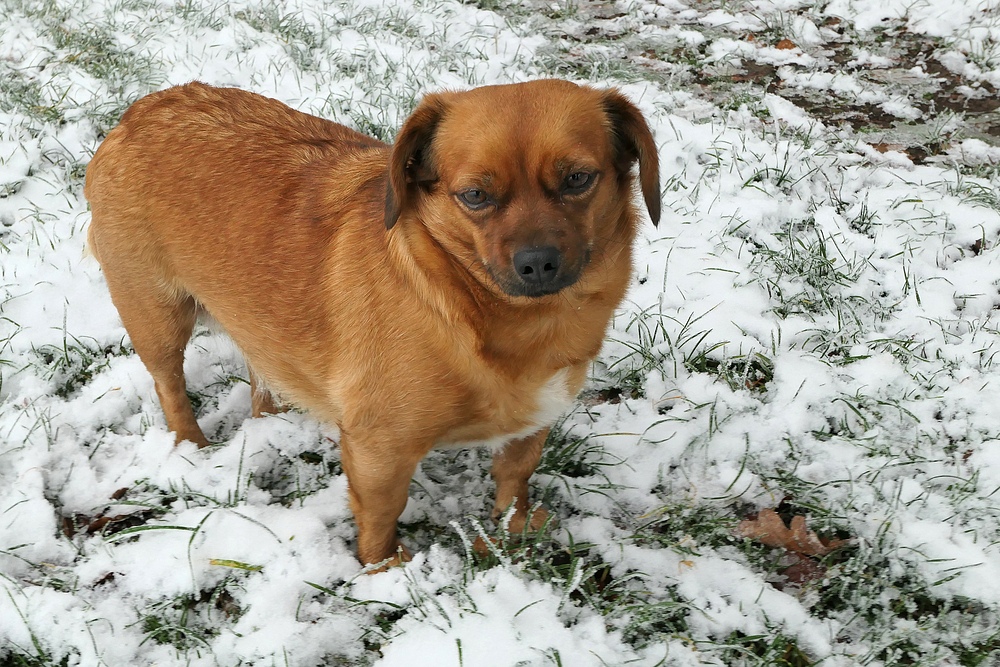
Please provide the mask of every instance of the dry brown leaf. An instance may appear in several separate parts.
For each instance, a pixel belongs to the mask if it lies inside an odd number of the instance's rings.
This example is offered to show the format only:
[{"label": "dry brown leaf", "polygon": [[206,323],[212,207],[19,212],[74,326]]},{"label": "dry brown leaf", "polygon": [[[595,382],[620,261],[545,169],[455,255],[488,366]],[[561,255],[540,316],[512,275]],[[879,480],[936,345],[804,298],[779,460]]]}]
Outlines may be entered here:
[{"label": "dry brown leaf", "polygon": [[790,526],[786,526],[776,511],[772,509],[765,509],[758,513],[756,518],[741,521],[737,528],[737,533],[741,536],[771,547],[784,549],[791,552],[808,556],[824,556],[845,544],[844,540],[822,540],[813,532],[807,529],[804,516],[793,516]]},{"label": "dry brown leaf", "polygon": [[783,547],[789,530],[776,512],[771,509],[764,509],[755,517],[741,521],[736,530],[737,534],[742,537],[757,541],[770,547]]},{"label": "dry brown leaf", "polygon": [[790,40],[786,39],[782,39],[776,44],[775,48],[782,50],[792,50],[798,48],[796,44]]},{"label": "dry brown leaf", "polygon": [[821,579],[826,575],[827,569],[820,563],[806,556],[793,553],[789,555],[793,562],[781,570],[780,574],[784,577],[784,581],[781,585],[775,584],[775,587],[781,590],[788,586],[801,586]]},{"label": "dry brown leaf", "polygon": [[890,151],[903,152],[906,150],[906,146],[902,144],[886,143],[877,143],[869,144],[877,151],[881,153],[885,153]]}]

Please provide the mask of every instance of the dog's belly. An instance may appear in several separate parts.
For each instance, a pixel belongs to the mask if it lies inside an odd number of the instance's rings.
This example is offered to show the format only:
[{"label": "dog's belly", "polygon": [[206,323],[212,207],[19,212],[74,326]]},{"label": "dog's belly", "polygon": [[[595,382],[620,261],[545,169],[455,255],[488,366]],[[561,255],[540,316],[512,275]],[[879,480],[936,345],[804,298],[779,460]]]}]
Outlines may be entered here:
[{"label": "dog's belly", "polygon": [[[557,372],[543,385],[538,389],[535,398],[535,410],[525,415],[518,415],[499,420],[502,423],[483,424],[479,431],[494,432],[489,437],[469,438],[464,428],[455,438],[449,437],[435,444],[436,448],[446,448],[485,447],[495,452],[501,449],[509,442],[530,436],[551,425],[570,408],[576,397],[576,392],[570,387],[568,367]],[[514,428],[503,429],[504,424],[514,424]],[[496,433],[498,427],[502,430]]]}]

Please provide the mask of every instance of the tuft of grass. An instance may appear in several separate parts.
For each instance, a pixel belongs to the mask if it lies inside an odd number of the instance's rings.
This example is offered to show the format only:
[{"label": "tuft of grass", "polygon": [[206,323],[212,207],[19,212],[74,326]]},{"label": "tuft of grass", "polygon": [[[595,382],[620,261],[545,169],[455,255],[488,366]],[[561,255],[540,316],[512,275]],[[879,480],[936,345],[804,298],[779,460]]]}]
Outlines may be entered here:
[{"label": "tuft of grass", "polygon": [[598,52],[586,51],[581,54],[573,54],[561,51],[550,51],[541,53],[539,65],[554,77],[594,81],[611,80],[626,83],[638,81],[644,78],[656,78],[655,73],[636,68],[623,54],[612,52]]},{"label": "tuft of grass", "polygon": [[700,556],[703,549],[712,549],[739,545],[742,541],[735,536],[735,529],[738,522],[734,509],[701,504],[697,505],[685,502],[677,502],[663,506],[647,515],[644,522],[635,528],[632,538],[637,544],[652,545],[669,549],[686,556]]},{"label": "tuft of grass", "polygon": [[940,187],[947,193],[964,201],[1000,212],[1000,195],[997,190],[996,183],[986,182],[966,176],[961,170],[956,170],[954,181],[947,180],[940,182]]},{"label": "tuft of grass", "polygon": [[182,594],[153,603],[143,610],[137,623],[141,628],[144,635],[143,643],[150,642],[172,646],[180,652],[195,651],[202,648],[210,648],[212,639],[220,634],[222,626],[237,621],[244,611],[236,602],[231,590],[240,585],[235,577],[228,577],[212,588],[195,594]]},{"label": "tuft of grass", "polygon": [[791,222],[774,235],[777,247],[758,241],[752,241],[754,248],[754,259],[751,263],[751,271],[759,275],[770,297],[778,304],[773,311],[783,319],[793,315],[804,315],[813,319],[819,314],[835,314],[840,321],[853,321],[859,330],[862,326],[860,311],[869,301],[852,294],[843,294],[842,289],[854,286],[868,265],[866,257],[848,256],[841,251],[836,237],[831,236],[815,225],[815,220],[809,219],[799,222]]},{"label": "tuft of grass", "polygon": [[185,650],[197,646],[210,647],[208,635],[204,629],[191,625],[192,612],[195,608],[194,596],[184,595],[154,605],[142,619],[141,626],[145,637],[142,643],[149,642],[171,645],[180,650]]},{"label": "tuft of grass", "polygon": [[515,567],[524,575],[563,589],[562,605],[572,602],[598,610],[602,615],[627,617],[636,601],[632,588],[633,576],[617,577],[612,575],[611,567],[594,553],[594,545],[576,542],[570,534],[564,539],[555,539],[553,535],[554,523],[550,520],[538,531],[527,530],[519,534],[509,532],[507,528],[508,513],[495,532],[489,532],[480,522],[472,521],[473,532],[478,538],[478,546],[474,547],[469,534],[457,522],[452,524],[465,550],[466,555],[462,581],[449,590],[462,597],[462,589],[478,573],[494,567]]},{"label": "tuft of grass", "polygon": [[870,646],[868,655],[858,657],[863,663],[874,660],[887,664],[929,667],[944,664],[977,665],[991,664],[1000,654],[1000,621],[991,610],[973,601],[939,595],[926,583],[890,565],[890,557],[883,553],[882,545],[848,551],[831,563],[831,573],[814,588],[815,601],[810,612],[819,617],[843,618],[846,614],[854,615],[865,622],[843,626],[844,637]]},{"label": "tuft of grass", "polygon": [[316,69],[323,56],[319,49],[326,42],[327,32],[325,24],[316,29],[299,13],[287,11],[283,2],[272,1],[235,12],[232,17],[244,22],[260,32],[274,34],[278,36],[292,62],[303,72]]},{"label": "tuft of grass", "polygon": [[731,665],[770,667],[812,667],[818,663],[808,656],[798,645],[795,640],[780,633],[763,635],[747,635],[741,632],[735,632],[717,643],[706,646],[707,650],[718,655],[724,664]]},{"label": "tuft of grass", "polygon": [[56,15],[50,17],[51,35],[57,49],[63,52],[60,60],[67,65],[75,65],[96,79],[106,83],[113,94],[125,94],[135,89],[144,90],[148,88],[150,80],[154,78],[154,62],[150,57],[138,51],[121,47],[109,26],[92,23],[67,25],[62,22],[56,23],[52,20]]},{"label": "tuft of grass", "polygon": [[774,361],[762,351],[730,355],[726,353],[729,341],[713,339],[713,331],[697,326],[704,315],[690,315],[683,319],[664,313],[652,306],[634,314],[624,329],[631,337],[615,339],[629,351],[606,364],[603,370],[612,389],[604,390],[617,396],[640,397],[644,395],[646,380],[650,373],[660,373],[664,378],[676,377],[682,368],[690,372],[711,374],[734,390],[764,391],[774,377]]},{"label": "tuft of grass", "polygon": [[[101,21],[79,21],[72,3],[21,3],[20,11],[35,20],[41,29],[42,38],[50,40],[53,50],[46,67],[63,75],[46,77],[42,84],[33,69],[11,69],[0,64],[0,82],[0,108],[19,111],[42,125],[62,125],[81,114],[94,122],[101,134],[106,133],[120,118],[125,109],[140,96],[158,88],[162,78],[156,55],[122,42],[122,32],[128,32],[140,44],[146,41],[152,29],[139,24],[117,25],[114,10],[149,9],[150,3],[117,3]],[[69,70],[80,70],[88,77],[99,82],[105,94],[81,101],[72,98],[69,86],[63,87],[58,82],[66,78]]]},{"label": "tuft of grass", "polygon": [[31,647],[25,647],[12,643],[0,647],[0,667],[66,667],[71,664],[75,664],[79,656],[68,653],[57,659],[46,649],[42,641],[26,618],[17,601],[13,592],[8,590],[7,594],[11,603],[21,620],[27,628],[31,642]]},{"label": "tuft of grass", "polygon": [[84,385],[88,384],[94,377],[109,366],[112,357],[129,355],[133,351],[123,341],[113,345],[101,346],[93,339],[77,338],[64,330],[64,338],[61,346],[43,345],[32,348],[34,360],[29,363],[36,374],[52,383],[54,387],[53,393],[60,398],[68,398]]},{"label": "tuft of grass", "polygon": [[[44,124],[60,124],[64,122],[64,113],[60,106],[50,102],[42,83],[29,77],[26,73],[15,70],[5,63],[0,63],[0,109],[17,111]],[[4,185],[3,197],[10,196],[17,193],[21,182]]]},{"label": "tuft of grass", "polygon": [[0,654],[0,667],[68,667],[74,659],[73,665],[78,656],[65,655],[59,660],[52,658],[48,653],[44,652],[35,653],[25,652],[15,647],[8,647],[6,654]]},{"label": "tuft of grass", "polygon": [[247,483],[253,483],[256,487],[269,492],[275,501],[285,506],[300,505],[310,496],[322,489],[327,488],[334,479],[342,474],[339,457],[332,456],[333,450],[322,453],[313,451],[305,452],[295,457],[278,456],[269,467],[256,467]]},{"label": "tuft of grass", "polygon": [[685,367],[690,371],[713,374],[723,381],[734,391],[742,389],[753,391],[764,391],[774,377],[774,362],[767,356],[759,352],[720,359],[714,358],[709,354],[725,344],[720,343],[713,348],[703,349],[685,362]]},{"label": "tuft of grass", "polygon": [[556,424],[550,430],[543,447],[542,457],[535,472],[559,477],[580,478],[601,474],[602,468],[613,465],[620,465],[620,461],[609,462],[604,448],[590,435],[579,437],[565,432],[560,424]]}]

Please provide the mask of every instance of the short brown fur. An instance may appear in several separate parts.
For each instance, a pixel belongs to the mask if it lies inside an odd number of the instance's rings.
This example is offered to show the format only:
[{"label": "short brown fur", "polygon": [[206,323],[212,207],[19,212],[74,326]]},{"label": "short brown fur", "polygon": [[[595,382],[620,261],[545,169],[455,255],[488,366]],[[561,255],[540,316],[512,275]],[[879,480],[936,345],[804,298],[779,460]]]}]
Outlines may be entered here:
[{"label": "short brown fur", "polygon": [[[396,522],[405,505],[410,479],[420,460],[435,446],[516,438],[496,450],[492,473],[497,485],[494,516],[515,503],[513,529],[540,524],[545,512],[528,517],[528,484],[553,416],[545,412],[548,391],[575,397],[629,281],[632,245],[639,220],[633,201],[631,167],[638,162],[641,190],[654,224],[660,215],[656,147],[641,114],[621,94],[550,80],[429,95],[404,125],[393,147],[331,122],[313,117],[256,94],[193,83],[149,95],[134,104],[102,144],[88,168],[86,190],[94,214],[88,237],[135,348],[152,375],[169,426],[178,439],[208,445],[185,393],[183,354],[199,311],[220,323],[245,355],[253,382],[254,415],[275,410],[274,396],[340,426],[342,459],[358,529],[358,555],[367,564],[408,558],[397,539]],[[528,296],[511,258],[521,248],[556,247],[561,259],[557,293]],[[489,196],[490,206],[474,211],[460,196]],[[592,185],[581,195],[566,188],[590,172]]]}]

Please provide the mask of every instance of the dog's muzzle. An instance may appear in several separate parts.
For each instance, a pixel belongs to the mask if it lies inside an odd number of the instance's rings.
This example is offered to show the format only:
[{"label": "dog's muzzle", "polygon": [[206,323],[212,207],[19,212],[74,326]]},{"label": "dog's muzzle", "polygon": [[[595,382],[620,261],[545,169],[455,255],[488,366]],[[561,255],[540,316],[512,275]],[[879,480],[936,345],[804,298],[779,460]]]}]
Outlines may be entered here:
[{"label": "dog's muzzle", "polygon": [[531,246],[517,251],[513,254],[510,273],[505,276],[494,276],[505,292],[513,296],[539,297],[556,293],[576,282],[579,276],[579,267],[575,268],[566,265],[561,252],[554,246]]}]

